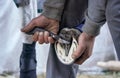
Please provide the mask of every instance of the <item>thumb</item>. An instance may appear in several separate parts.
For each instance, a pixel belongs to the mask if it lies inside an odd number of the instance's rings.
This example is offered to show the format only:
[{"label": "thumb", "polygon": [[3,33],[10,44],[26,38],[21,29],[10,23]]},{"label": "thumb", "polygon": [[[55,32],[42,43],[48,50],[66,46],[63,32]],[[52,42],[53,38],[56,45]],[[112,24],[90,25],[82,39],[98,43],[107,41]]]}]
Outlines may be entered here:
[{"label": "thumb", "polygon": [[72,57],[73,59],[77,59],[78,58],[83,54],[85,50],[85,46],[81,44],[79,44],[78,47],[77,47],[75,52],[73,52]]},{"label": "thumb", "polygon": [[22,32],[28,32],[32,30],[36,25],[35,21],[33,19],[28,25],[21,29]]}]

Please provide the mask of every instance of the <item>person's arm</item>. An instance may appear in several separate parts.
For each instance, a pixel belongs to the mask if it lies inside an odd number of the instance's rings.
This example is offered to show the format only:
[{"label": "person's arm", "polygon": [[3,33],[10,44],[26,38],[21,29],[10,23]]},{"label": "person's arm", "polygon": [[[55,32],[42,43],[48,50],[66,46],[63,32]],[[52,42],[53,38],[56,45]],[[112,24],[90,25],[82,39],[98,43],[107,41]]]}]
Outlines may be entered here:
[{"label": "person's arm", "polygon": [[83,31],[84,32],[85,32],[90,35],[95,36],[97,36],[99,34],[101,26],[106,22],[106,18],[105,14],[106,4],[107,0],[89,0],[88,11],[86,13],[86,20],[85,24],[82,29]]},{"label": "person's arm", "polygon": [[105,21],[105,14],[106,0],[89,0],[88,11],[86,13],[86,20],[85,24],[82,29],[83,31],[83,32],[80,36],[78,40],[78,46],[76,50],[73,54],[72,57],[75,59],[77,59],[76,63],[79,64],[81,64],[87,59],[91,56],[94,43],[95,37],[99,34],[101,26],[105,23],[106,19]]},{"label": "person's arm", "polygon": [[[33,29],[33,28],[37,26],[38,27],[43,27],[43,28],[56,34],[58,32],[59,28],[59,22],[61,18],[61,16],[64,6],[66,0],[46,0],[45,4],[44,2],[44,6],[43,13],[41,15],[33,19],[28,25],[21,29],[22,32],[28,32]],[[33,36],[34,41],[38,41],[40,44],[45,43],[54,43],[54,39],[51,37],[50,37],[48,32],[47,31],[45,32],[36,32]]]},{"label": "person's arm", "polygon": [[64,8],[64,5],[66,0],[46,0],[44,3],[44,9],[42,13],[42,15],[46,16],[46,17],[60,21],[62,12]]}]

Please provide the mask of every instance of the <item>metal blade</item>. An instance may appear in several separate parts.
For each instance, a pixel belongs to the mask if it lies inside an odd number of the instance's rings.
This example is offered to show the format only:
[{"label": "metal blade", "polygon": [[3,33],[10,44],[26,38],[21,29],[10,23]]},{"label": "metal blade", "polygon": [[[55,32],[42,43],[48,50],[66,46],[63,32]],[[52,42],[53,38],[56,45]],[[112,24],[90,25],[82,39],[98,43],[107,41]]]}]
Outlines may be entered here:
[{"label": "metal blade", "polygon": [[60,38],[58,40],[59,43],[70,44],[70,42]]}]

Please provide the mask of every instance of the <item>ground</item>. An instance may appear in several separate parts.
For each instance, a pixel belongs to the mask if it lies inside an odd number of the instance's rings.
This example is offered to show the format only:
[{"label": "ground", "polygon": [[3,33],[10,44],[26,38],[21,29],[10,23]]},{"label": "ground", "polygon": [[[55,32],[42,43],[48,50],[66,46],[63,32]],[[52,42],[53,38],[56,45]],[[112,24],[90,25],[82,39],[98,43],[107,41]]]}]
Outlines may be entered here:
[{"label": "ground", "polygon": [[[105,74],[91,74],[93,75],[89,74],[81,74],[77,75],[77,78],[120,78],[120,72],[105,72]],[[38,78],[45,78],[45,75],[43,74],[41,75],[39,75]]]},{"label": "ground", "polygon": [[[78,73],[77,78],[120,78],[120,72],[106,72],[103,74],[79,74]],[[20,77],[16,77],[9,75],[10,76],[5,76],[3,75],[1,76],[0,77],[1,78],[18,78]],[[38,78],[45,78],[45,74],[40,74],[42,75],[38,75]]]}]

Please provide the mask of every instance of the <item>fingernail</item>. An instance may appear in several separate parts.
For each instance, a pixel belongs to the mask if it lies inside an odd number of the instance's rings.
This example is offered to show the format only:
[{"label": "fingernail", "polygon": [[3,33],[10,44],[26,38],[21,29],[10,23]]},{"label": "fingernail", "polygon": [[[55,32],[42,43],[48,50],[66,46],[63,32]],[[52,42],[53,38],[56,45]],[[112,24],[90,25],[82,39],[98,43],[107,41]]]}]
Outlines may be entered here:
[{"label": "fingernail", "polygon": [[42,34],[43,36],[43,32],[39,32],[40,37]]}]

